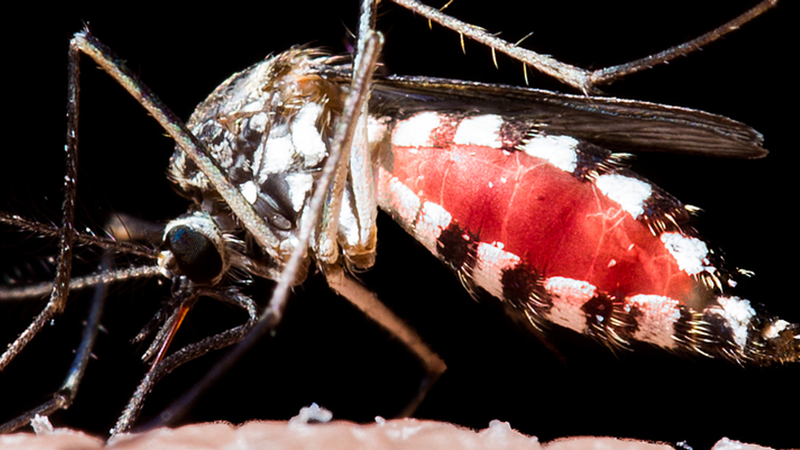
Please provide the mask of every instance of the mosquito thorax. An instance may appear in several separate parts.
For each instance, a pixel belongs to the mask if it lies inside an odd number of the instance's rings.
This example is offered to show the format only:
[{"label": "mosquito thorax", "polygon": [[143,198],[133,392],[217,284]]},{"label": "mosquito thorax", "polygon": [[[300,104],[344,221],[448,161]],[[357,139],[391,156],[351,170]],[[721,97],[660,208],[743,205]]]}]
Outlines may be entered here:
[{"label": "mosquito thorax", "polygon": [[195,283],[207,285],[214,285],[218,283],[230,265],[223,235],[210,216],[206,213],[198,212],[191,215],[182,217],[169,222],[165,228],[162,245],[164,249],[161,253],[161,265],[171,271],[185,276]]},{"label": "mosquito thorax", "polygon": [[[342,87],[318,74],[319,67],[329,65],[333,60],[317,50],[294,48],[256,64],[232,76],[216,89],[196,108],[186,125],[206,147],[211,157],[228,179],[231,188],[238,190],[279,242],[271,253],[288,257],[297,244],[297,232],[313,188],[327,157],[333,122],[341,110]],[[198,166],[178,146],[171,160],[169,173],[182,195],[196,202],[197,208],[207,212],[224,233],[235,233],[249,225],[240,223]],[[268,263],[275,265],[277,274],[284,261],[279,260]]]}]

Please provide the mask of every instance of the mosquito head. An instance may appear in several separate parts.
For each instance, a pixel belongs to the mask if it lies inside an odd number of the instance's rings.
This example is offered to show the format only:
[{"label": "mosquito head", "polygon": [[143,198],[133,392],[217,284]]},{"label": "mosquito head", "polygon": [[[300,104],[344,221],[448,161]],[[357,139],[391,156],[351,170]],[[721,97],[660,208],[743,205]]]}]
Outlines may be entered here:
[{"label": "mosquito head", "polygon": [[169,222],[164,231],[163,242],[164,249],[161,254],[161,265],[170,270],[185,276],[195,283],[206,285],[216,285],[227,271],[230,265],[228,254],[222,233],[208,214],[198,212],[191,215],[182,217]]}]

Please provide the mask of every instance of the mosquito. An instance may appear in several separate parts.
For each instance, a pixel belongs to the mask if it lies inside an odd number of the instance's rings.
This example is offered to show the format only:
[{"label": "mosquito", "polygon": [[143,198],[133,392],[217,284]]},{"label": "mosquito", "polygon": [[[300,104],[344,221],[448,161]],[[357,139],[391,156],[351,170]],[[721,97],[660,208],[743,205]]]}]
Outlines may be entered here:
[{"label": "mosquito", "polygon": [[[729,249],[733,247],[734,246],[728,245],[727,244],[726,248],[730,248]],[[501,59],[501,63],[502,65],[502,61]],[[88,89],[89,88],[85,89],[88,90]],[[754,295],[753,297],[755,297]],[[759,272],[760,274],[760,271]]]}]

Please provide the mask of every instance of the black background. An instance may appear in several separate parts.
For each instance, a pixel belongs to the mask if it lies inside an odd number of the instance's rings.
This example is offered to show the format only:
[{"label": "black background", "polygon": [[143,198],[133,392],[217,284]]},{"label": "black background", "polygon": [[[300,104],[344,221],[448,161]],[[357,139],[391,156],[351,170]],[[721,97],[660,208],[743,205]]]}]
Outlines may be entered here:
[{"label": "black background", "polygon": [[[554,332],[551,341],[561,352],[560,358],[492,309],[471,300],[449,272],[388,220],[381,218],[378,266],[362,278],[401,316],[409,321],[450,366],[416,415],[482,429],[494,418],[543,440],[572,435],[603,435],[678,442],[705,449],[722,436],[777,447],[800,446],[796,431],[785,426],[798,412],[800,368],[745,369],[724,363],[676,357],[656,350],[617,354],[566,332]],[[227,75],[296,44],[322,45],[339,54],[348,51],[347,30],[356,28],[357,5],[291,3],[276,7],[229,2],[202,9],[164,10],[161,5],[134,4],[128,8],[82,5],[63,10],[29,10],[7,15],[4,22],[4,136],[0,208],[42,220],[59,221],[68,39],[85,21],[183,119]],[[633,168],[684,201],[704,208],[697,224],[713,244],[725,250],[730,266],[755,270],[757,277],[741,282],[742,296],[766,304],[769,310],[798,322],[795,228],[797,95],[794,83],[792,29],[798,18],[796,5],[785,2],[764,17],[697,54],[625,80],[605,89],[612,95],[709,110],[748,123],[764,134],[767,159],[751,161],[641,154]],[[264,341],[198,403],[188,421],[286,419],[311,402],[321,403],[341,419],[370,422],[376,415],[391,417],[413,393],[422,372],[413,357],[343,300],[331,295],[318,274],[297,289],[278,336]],[[526,46],[585,67],[598,67],[627,61],[694,37],[745,10],[752,2],[726,2],[725,7],[697,9],[696,2],[625,3],[563,2],[531,5],[497,1],[477,7],[457,0],[449,12],[514,41],[534,30]],[[118,87],[84,58],[79,189],[79,224],[99,231],[108,215],[117,210],[162,223],[186,210],[186,202],[174,193],[164,174],[173,146],[158,125]],[[137,360],[144,348],[128,342],[169,294],[169,287],[152,280],[112,287],[101,337],[74,407],[50,418],[56,426],[70,426],[101,434],[109,429],[146,368]],[[462,55],[457,36],[387,3],[378,24],[387,37],[383,60],[389,73],[436,76],[523,85],[521,65],[500,56],[500,70],[494,69],[488,49],[467,42],[467,56]],[[66,313],[0,375],[0,421],[44,399],[64,377],[86,313],[86,296],[76,295]],[[1,273],[20,279],[48,279],[40,257],[56,253],[54,243],[4,229],[0,235]],[[209,356],[175,371],[159,385],[146,405],[145,416],[154,414],[199,378],[217,358]],[[241,319],[236,313],[205,299],[190,316],[180,339],[195,340]],[[0,305],[0,338],[9,343],[39,310],[41,303]],[[566,90],[544,77],[529,73],[532,86]],[[79,251],[84,268],[96,264],[96,252]],[[254,294],[265,302],[267,288]]]}]

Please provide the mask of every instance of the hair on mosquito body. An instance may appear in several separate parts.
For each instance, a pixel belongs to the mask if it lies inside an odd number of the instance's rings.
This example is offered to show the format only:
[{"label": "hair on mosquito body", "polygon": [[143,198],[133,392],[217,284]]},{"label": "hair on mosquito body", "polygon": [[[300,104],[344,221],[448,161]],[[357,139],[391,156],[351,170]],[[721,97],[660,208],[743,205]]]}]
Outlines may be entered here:
[{"label": "hair on mosquito body", "polygon": [[[792,413],[787,405],[756,406],[755,397],[796,401],[797,367],[750,371],[721,363],[680,358],[660,352],[612,355],[591,343],[556,342],[566,363],[465,294],[455,277],[385,217],[379,223],[378,266],[361,276],[446,359],[449,369],[420,408],[418,416],[483,428],[494,417],[541,438],[596,433],[675,441],[694,437],[698,443],[713,442],[723,436],[783,447],[780,429],[757,412],[766,409],[779,416]],[[792,273],[782,254],[794,252],[783,196],[793,193],[791,129],[781,105],[793,103],[791,89],[774,81],[783,63],[787,42],[794,5],[782,4],[775,10],[699,53],[603,88],[612,95],[703,109],[745,122],[763,133],[770,155],[762,161],[741,161],[639,154],[633,168],[682,200],[704,208],[698,227],[734,266],[755,270],[757,277],[742,282],[750,298],[766,303],[778,315],[797,318],[796,306],[790,305]],[[305,26],[258,27],[264,15],[253,11],[234,26],[212,18],[161,16],[132,20],[87,9],[68,13],[54,27],[41,27],[36,33],[47,46],[38,52],[22,51],[12,59],[16,68],[35,67],[47,80],[13,92],[12,101],[24,119],[18,134],[36,137],[13,152],[25,161],[2,183],[3,207],[43,220],[58,222],[63,174],[63,131],[66,40],[85,20],[182,119],[228,75],[294,44],[324,45],[337,54],[346,51],[344,26],[354,30],[358,7],[321,4],[292,15],[288,23],[310,23]],[[313,274],[307,284],[296,287],[284,322],[274,337],[266,339],[198,404],[192,420],[287,418],[314,400],[334,411],[334,417],[367,421],[377,414],[391,415],[413,392],[421,371],[413,357],[326,288],[324,279]],[[164,173],[174,145],[146,113],[88,60],[83,63],[78,221],[98,233],[109,216],[119,211],[161,224],[186,211],[186,201],[174,192]],[[537,5],[537,12],[519,21],[518,4],[471,10],[467,2],[455,2],[447,12],[515,40],[533,32],[524,45],[584,66],[623,62],[675,43],[713,27],[751,6],[752,1],[726,7],[725,11],[682,15],[680,5],[640,11],[595,11],[588,6]],[[169,283],[151,280],[111,286],[102,335],[74,406],[52,418],[54,423],[104,433],[148,367],[138,360],[144,348],[129,342],[169,294]],[[382,64],[389,73],[436,76],[523,85],[521,65],[501,56],[495,70],[489,50],[468,41],[464,57],[456,35],[394,6],[383,6],[377,29],[387,32]],[[78,339],[89,293],[75,293],[66,312],[0,376],[2,386],[13,385],[19,409],[51,393],[64,376]],[[155,414],[176,394],[182,392],[219,358],[213,352],[163,378],[147,402],[144,415]],[[47,279],[47,269],[35,267],[43,240],[3,231],[3,268],[8,274],[23,261],[21,272]],[[235,313],[210,301],[200,302],[177,339],[203,338],[213,318]],[[2,314],[7,343],[40,307],[0,305],[13,315]],[[87,267],[99,260],[100,251],[81,250]],[[708,424],[709,410],[725,416],[727,424]],[[631,410],[653,411],[648,421],[631,419]],[[528,72],[532,86],[551,85],[543,76]],[[743,54],[756,55],[764,64],[742,64]],[[693,23],[678,31],[674,24],[690,17]],[[755,386],[751,394],[741,394],[742,386]],[[724,412],[741,409],[741,418]]]}]

